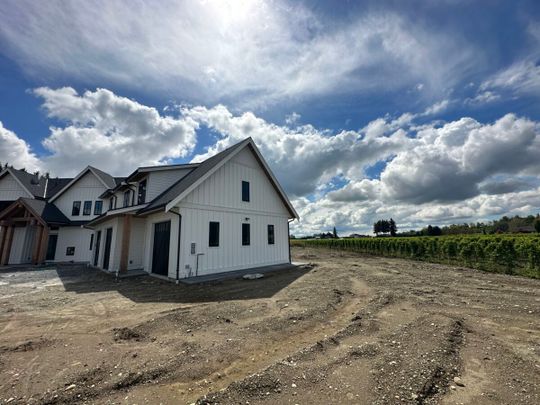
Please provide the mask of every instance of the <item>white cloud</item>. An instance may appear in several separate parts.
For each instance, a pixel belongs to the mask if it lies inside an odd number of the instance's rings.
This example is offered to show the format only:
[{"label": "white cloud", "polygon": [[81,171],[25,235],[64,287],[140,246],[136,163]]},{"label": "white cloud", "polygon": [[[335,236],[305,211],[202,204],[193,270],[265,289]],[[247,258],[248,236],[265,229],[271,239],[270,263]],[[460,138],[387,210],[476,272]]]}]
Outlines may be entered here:
[{"label": "white cloud", "polygon": [[446,99],[445,99],[432,105],[425,110],[422,115],[425,116],[435,115],[440,113],[446,110],[450,104],[450,100]]},{"label": "white cloud", "polygon": [[479,90],[485,91],[492,89],[498,89],[509,90],[519,94],[529,94],[540,95],[540,66],[536,63],[534,59],[526,59],[515,63],[509,67],[497,73],[482,83]]},{"label": "white cloud", "polygon": [[388,11],[367,11],[339,24],[317,15],[298,3],[254,1],[146,2],[75,1],[68,4],[62,1],[37,2],[26,0],[4,1],[0,16],[0,43],[4,54],[13,59],[31,76],[82,80],[86,83],[109,83],[165,93],[169,97],[180,97],[191,102],[215,103],[220,102],[256,105],[315,95],[395,90],[417,86],[426,94],[438,92],[457,83],[467,69],[480,63],[483,53],[453,33],[435,32],[428,26],[407,20],[405,16]]},{"label": "white cloud", "polygon": [[301,115],[295,112],[290,113],[292,114],[287,115],[285,119],[285,123],[290,126],[295,125],[298,123],[301,117]]},{"label": "white cloud", "polygon": [[465,104],[468,104],[473,106],[478,105],[482,105],[490,103],[498,100],[502,97],[500,95],[492,91],[488,90],[487,90],[477,94],[475,97],[465,99]]},{"label": "white cloud", "polygon": [[39,160],[31,150],[30,146],[22,139],[17,136],[14,132],[4,127],[2,122],[0,120],[0,162],[2,165],[7,163],[17,168],[24,168],[31,172],[41,169],[41,165]]},{"label": "white cloud", "polygon": [[137,166],[156,164],[174,158],[186,157],[195,147],[197,124],[188,118],[176,118],[169,116],[161,116],[155,108],[145,106],[127,98],[118,96],[106,89],[98,89],[94,92],[87,91],[80,95],[71,87],[57,89],[43,88],[34,89],[34,93],[44,100],[43,107],[49,116],[67,122],[65,127],[52,127],[50,135],[41,142],[51,154],[42,158],[44,166],[53,173],[59,175],[74,175],[85,165],[91,164],[116,175],[123,175]]}]

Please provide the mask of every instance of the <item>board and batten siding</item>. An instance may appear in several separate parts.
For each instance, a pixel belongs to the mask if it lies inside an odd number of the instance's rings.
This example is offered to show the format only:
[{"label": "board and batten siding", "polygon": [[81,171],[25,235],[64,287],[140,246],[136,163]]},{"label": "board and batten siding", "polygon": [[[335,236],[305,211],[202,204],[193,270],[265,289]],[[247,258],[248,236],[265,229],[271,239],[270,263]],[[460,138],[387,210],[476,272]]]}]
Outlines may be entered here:
[{"label": "board and batten siding", "polygon": [[20,264],[22,256],[23,248],[27,227],[15,227],[14,230],[11,248],[10,255],[8,260],[8,264]]},{"label": "board and batten siding", "polygon": [[[283,216],[236,212],[215,209],[211,210],[181,207],[182,223],[180,266],[180,278],[185,277],[223,272],[268,265],[288,263],[289,257],[287,217]],[[209,225],[211,221],[220,222],[219,247],[209,247]],[[242,223],[250,223],[250,246],[242,246]],[[267,225],[274,225],[274,236],[275,242],[272,246],[268,244]],[[191,253],[191,243],[196,243],[196,253],[201,253],[197,270],[197,256]]]},{"label": "board and batten siding", "polygon": [[144,262],[143,258],[144,250],[146,227],[146,218],[132,218],[131,226],[130,241],[128,257],[128,270],[135,269],[142,269],[144,266]]},{"label": "board and batten siding", "polygon": [[[77,226],[71,227],[60,227],[56,233],[58,236],[54,262],[89,262],[92,256],[92,250],[90,250],[90,241],[93,231]],[[75,247],[75,252],[73,256],[67,256],[67,247]]]},{"label": "board and batten siding", "polygon": [[[100,200],[98,197],[107,189],[97,178],[93,173],[88,172],[68,189],[61,194],[53,203],[64,213],[69,220],[90,220],[96,217],[94,214],[95,201]],[[84,201],[92,201],[92,206],[91,215],[85,216],[83,215]],[[72,215],[73,201],[81,201],[80,213],[77,217]],[[108,202],[103,202],[103,213],[108,209]]]},{"label": "board and batten siding", "polygon": [[[180,263],[180,277],[195,276],[289,262],[288,227],[288,219],[290,215],[279,195],[250,149],[245,148],[208,178],[181,201],[177,207],[182,216],[182,225]],[[209,224],[212,220],[220,223],[220,236],[219,247],[209,247]],[[242,246],[242,223],[250,223],[250,246]],[[242,181],[248,181],[250,185],[250,202],[242,201]],[[272,246],[268,244],[267,225],[274,225],[275,242]],[[201,253],[197,270],[197,256],[191,253],[191,243],[196,243],[196,253]]]},{"label": "board and batten siding", "polygon": [[186,176],[192,169],[171,169],[169,170],[160,170],[149,172],[147,177],[146,202],[149,202],[182,178]]},{"label": "board and batten siding", "polygon": [[0,180],[0,201],[12,201],[16,200],[21,197],[29,198],[33,198],[17,181],[9,172]]}]

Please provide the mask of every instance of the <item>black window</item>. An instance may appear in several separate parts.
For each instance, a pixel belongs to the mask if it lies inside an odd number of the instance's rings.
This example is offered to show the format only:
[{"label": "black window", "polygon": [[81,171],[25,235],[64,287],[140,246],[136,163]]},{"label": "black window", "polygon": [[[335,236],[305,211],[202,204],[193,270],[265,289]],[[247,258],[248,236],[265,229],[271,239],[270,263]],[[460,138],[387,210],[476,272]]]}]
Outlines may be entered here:
[{"label": "black window", "polygon": [[91,215],[92,205],[92,201],[85,201],[83,207],[83,215],[86,216]]},{"label": "black window", "polygon": [[74,256],[75,251],[75,247],[71,246],[66,248],[66,256]]},{"label": "black window", "polygon": [[81,201],[74,201],[73,203],[72,212],[72,216],[79,216],[80,214]]},{"label": "black window", "polygon": [[94,234],[91,234],[90,243],[89,251],[90,250],[92,250],[93,246]]},{"label": "black window", "polygon": [[94,215],[100,215],[102,214],[102,210],[103,202],[99,200],[97,201],[95,201],[94,208]]},{"label": "black window", "polygon": [[114,197],[111,197],[109,201],[109,210],[112,210],[114,207]]},{"label": "black window", "polygon": [[250,186],[249,182],[246,181],[242,181],[242,201],[249,202],[250,200]]},{"label": "black window", "polygon": [[146,179],[139,182],[138,189],[138,204],[143,204],[145,203],[146,195],[146,186],[147,182]]},{"label": "black window", "polygon": [[243,225],[242,223],[242,245],[245,246],[249,246],[250,244],[250,224],[248,224],[244,223]]},{"label": "black window", "polygon": [[209,225],[209,246],[212,247],[218,247],[219,245],[219,231],[220,223],[218,222],[210,222]]},{"label": "black window", "polygon": [[125,192],[124,193],[123,207],[128,207],[130,204],[130,192],[129,190]]},{"label": "black window", "polygon": [[274,225],[268,225],[267,228],[267,232],[268,244],[272,245],[275,243],[274,230]]}]

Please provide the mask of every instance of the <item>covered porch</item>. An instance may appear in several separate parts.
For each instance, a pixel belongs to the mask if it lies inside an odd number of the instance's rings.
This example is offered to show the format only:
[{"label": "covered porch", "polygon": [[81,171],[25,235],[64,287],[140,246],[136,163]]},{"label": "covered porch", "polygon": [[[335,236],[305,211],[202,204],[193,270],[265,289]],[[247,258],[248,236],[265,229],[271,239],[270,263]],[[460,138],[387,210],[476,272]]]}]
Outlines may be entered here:
[{"label": "covered porch", "polygon": [[54,206],[42,200],[19,198],[0,213],[0,265],[23,264],[41,264],[45,262],[49,243],[49,236],[51,228],[69,222],[61,212]]}]

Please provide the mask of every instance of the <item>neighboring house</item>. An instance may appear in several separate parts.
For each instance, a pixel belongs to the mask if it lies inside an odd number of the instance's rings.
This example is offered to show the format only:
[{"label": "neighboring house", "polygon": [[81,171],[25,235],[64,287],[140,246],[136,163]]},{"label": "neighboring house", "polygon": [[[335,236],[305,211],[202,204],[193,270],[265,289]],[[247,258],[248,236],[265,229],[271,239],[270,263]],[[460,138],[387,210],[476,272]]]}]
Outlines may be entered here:
[{"label": "neighboring house", "polygon": [[[193,164],[146,167],[140,167],[126,178],[115,178],[92,167],[87,168],[73,179],[62,179],[63,185],[55,193],[31,194],[13,184],[12,168],[0,174],[0,198],[13,202],[0,213],[0,248],[2,264],[28,262],[57,261],[82,261],[112,272],[139,270],[174,279],[290,262],[288,222],[299,217],[252,140],[248,138],[201,163]],[[57,234],[54,249],[51,236]],[[32,236],[12,236],[24,233]],[[23,250],[35,254],[22,254]]]}]

